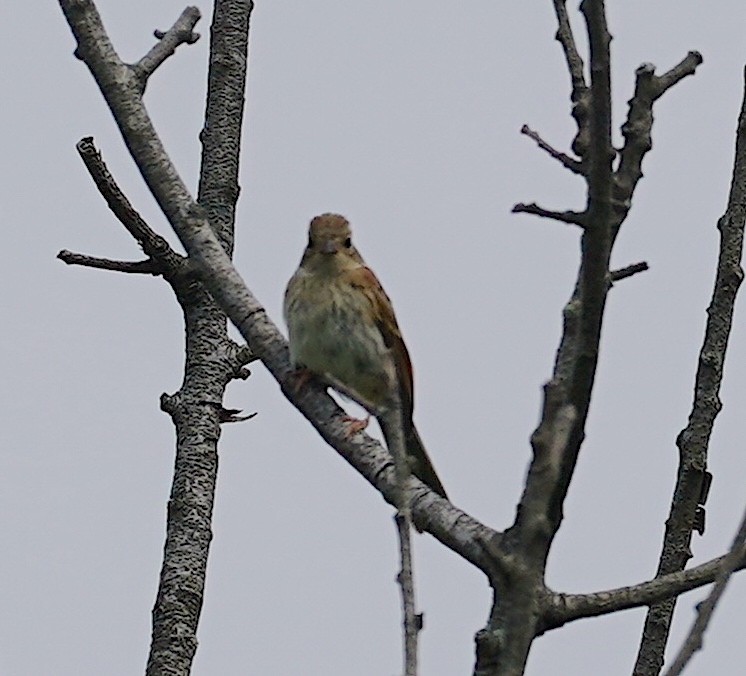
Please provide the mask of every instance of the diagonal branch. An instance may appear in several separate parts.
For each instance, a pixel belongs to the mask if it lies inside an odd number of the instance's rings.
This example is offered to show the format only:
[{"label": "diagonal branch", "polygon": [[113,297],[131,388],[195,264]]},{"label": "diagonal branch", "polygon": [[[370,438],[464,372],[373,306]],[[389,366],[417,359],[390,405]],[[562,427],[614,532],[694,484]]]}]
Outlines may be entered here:
[{"label": "diagonal branch", "polygon": [[574,102],[579,100],[588,90],[584,73],[584,65],[576,46],[566,7],[566,0],[553,0],[558,23],[558,28],[555,38],[561,44],[565,57],[567,66],[571,79],[572,90],[571,95]]},{"label": "diagonal branch", "polygon": [[164,33],[158,30],[154,31],[154,35],[158,41],[139,61],[132,66],[134,72],[140,83],[141,91],[145,90],[149,77],[170,57],[181,44],[195,44],[201,35],[193,32],[194,27],[201,17],[199,9],[192,6],[184,9],[181,15],[170,29]]},{"label": "diagonal branch", "polygon": [[690,52],[683,60],[662,76],[655,76],[655,68],[652,64],[644,63],[635,71],[636,81],[634,94],[629,103],[628,117],[622,126],[622,133],[626,141],[620,153],[620,162],[615,176],[614,191],[614,205],[617,221],[621,224],[629,210],[635,187],[643,175],[641,166],[645,155],[652,147],[653,103],[683,78],[694,73],[702,58],[698,52]]},{"label": "diagonal branch", "polygon": [[[194,262],[202,272],[202,281],[216,302],[239,330],[251,349],[280,384],[285,395],[312,424],[325,440],[393,505],[395,496],[395,482],[391,456],[376,442],[362,435],[350,440],[341,410],[326,393],[310,389],[300,394],[295,392],[286,341],[239,275],[205,215],[203,208],[194,201],[168,156],[142,103],[136,79],[116,55],[92,0],[58,0],[79,46],[78,52],[90,70],[110,109],[130,152],[150,190]],[[490,541],[497,533],[442,498],[412,476],[409,490],[412,500],[413,521],[418,528],[431,533],[446,546],[484,571],[492,564],[479,542]]]},{"label": "diagonal branch", "polygon": [[151,259],[158,262],[160,266],[170,277],[184,270],[187,260],[175,252],[164,238],[153,231],[131,204],[109,171],[92,137],[85,137],[76,144],[76,148],[96,187],[113,213]]},{"label": "diagonal branch", "polygon": [[581,161],[557,150],[548,143],[535,131],[524,124],[521,128],[520,133],[529,137],[537,144],[539,148],[543,150],[573,173],[581,175],[585,172]]},{"label": "diagonal branch", "polygon": [[656,100],[670,88],[686,77],[694,74],[698,65],[704,61],[702,55],[696,51],[690,51],[682,60],[668,71],[656,78]]},{"label": "diagonal branch", "polygon": [[696,651],[701,649],[704,635],[717,605],[734,571],[743,567],[744,551],[746,544],[746,512],[744,512],[740,525],[729,552],[722,559],[712,590],[706,599],[697,606],[697,617],[689,633],[680,650],[670,667],[666,672],[666,676],[679,676],[683,671]]},{"label": "diagonal branch", "polygon": [[[666,525],[664,539],[657,575],[662,575],[683,569],[690,556],[691,537],[696,515],[703,502],[703,482],[706,475],[708,446],[716,418],[722,407],[719,395],[737,293],[743,278],[741,265],[746,215],[746,81],[744,95],[738,122],[733,175],[726,211],[717,224],[720,235],[720,247],[712,299],[707,311],[706,327],[695,379],[693,407],[686,426],[676,438],[680,459],[676,484]],[[676,598],[650,607],[648,612],[633,676],[654,676],[661,671]]]},{"label": "diagonal branch", "polygon": [[550,592],[547,599],[547,608],[543,626],[544,630],[554,629],[574,620],[605,615],[619,611],[653,604],[661,601],[701,587],[715,581],[726,563],[733,564],[732,570],[740,570],[746,567],[746,553],[741,546],[736,558],[728,560],[730,554],[719,557],[689,569],[668,574],[640,584],[587,594],[566,594]]}]

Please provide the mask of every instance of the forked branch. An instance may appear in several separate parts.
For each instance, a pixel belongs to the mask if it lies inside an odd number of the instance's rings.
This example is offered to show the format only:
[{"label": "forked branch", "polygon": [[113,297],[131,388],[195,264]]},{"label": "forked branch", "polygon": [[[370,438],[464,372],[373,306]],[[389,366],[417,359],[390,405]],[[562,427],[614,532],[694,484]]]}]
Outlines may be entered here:
[{"label": "forked branch", "polygon": [[[293,388],[286,341],[239,275],[201,206],[195,202],[166,153],[143,104],[137,81],[128,66],[119,59],[103,27],[100,17],[91,0],[60,0],[60,4],[79,46],[78,52],[90,70],[110,108],[130,152],[151,192],[196,266],[201,271],[200,278],[216,302],[236,326],[253,352],[279,382],[286,396],[311,423],[324,439],[394,505],[396,483],[390,454],[375,441],[362,434],[349,438],[343,412],[328,395],[318,389],[308,388],[299,393]],[[479,543],[490,539],[497,533],[437,495],[413,476],[408,489],[412,500],[413,521],[418,528],[428,531],[445,545],[484,571],[492,564]]]}]

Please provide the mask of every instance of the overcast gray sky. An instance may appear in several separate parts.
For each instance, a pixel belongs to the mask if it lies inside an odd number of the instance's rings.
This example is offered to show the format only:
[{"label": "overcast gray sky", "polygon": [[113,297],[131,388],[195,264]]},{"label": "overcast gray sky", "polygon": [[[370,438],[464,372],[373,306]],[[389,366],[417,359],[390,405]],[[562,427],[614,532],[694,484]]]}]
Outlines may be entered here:
[{"label": "overcast gray sky", "polygon": [[[568,83],[550,2],[258,1],[252,20],[249,80],[235,258],[242,275],[278,323],[284,285],[299,261],[310,217],[337,210],[352,221],[358,246],[392,297],[416,368],[416,421],[453,502],[497,529],[510,525],[529,457],[528,443],[559,337],[561,309],[571,290],[578,256],[578,232],[560,224],[509,214],[513,202],[535,200],[552,209],[582,208],[584,186],[517,133],[524,122],[565,150],[575,129],[568,114]],[[72,57],[74,42],[55,1],[16,2],[4,19],[1,196],[6,232],[0,291],[4,321],[0,489],[0,675],[125,676],[143,671],[163,543],[174,443],[170,420],[158,408],[158,396],[179,388],[182,363],[182,324],[177,306],[162,280],[66,267],[54,257],[62,248],[115,258],[138,259],[140,252],[97,195],[73,147],[78,138],[92,134],[125,192],[153,227],[174,241],[131,161],[87,69]],[[704,65],[657,104],[653,151],[614,256],[616,267],[647,259],[652,269],[615,287],[610,298],[588,433],[549,566],[549,585],[560,591],[594,591],[643,581],[654,574],[677,461],[674,439],[687,418],[717,249],[715,224],[726,202],[745,57],[746,4],[735,0],[609,0],[617,131],[632,91],[634,69],[645,60],[665,71],[693,48],[704,53]],[[260,413],[249,422],[224,428],[211,558],[194,675],[282,674],[382,676],[400,670],[399,605],[392,510],[311,430],[259,364],[248,381],[231,385],[226,404]],[[416,540],[417,600],[427,619],[421,642],[422,676],[471,673],[474,632],[485,625],[491,594],[482,575],[426,535]],[[739,303],[710,465],[714,475],[705,537],[693,539],[694,564],[724,552],[746,501],[746,333]],[[165,144],[188,185],[196,186],[211,4],[200,1],[203,39],[172,57],[150,82],[145,99]],[[622,676],[631,670],[645,612],[639,610],[572,624],[534,642],[528,675]],[[184,6],[173,0],[98,0],[105,24],[123,59],[136,60],[151,46],[153,29],[169,27]],[[742,663],[746,576],[730,587],[689,675],[737,674]],[[682,597],[671,643],[676,649],[704,592]]]}]

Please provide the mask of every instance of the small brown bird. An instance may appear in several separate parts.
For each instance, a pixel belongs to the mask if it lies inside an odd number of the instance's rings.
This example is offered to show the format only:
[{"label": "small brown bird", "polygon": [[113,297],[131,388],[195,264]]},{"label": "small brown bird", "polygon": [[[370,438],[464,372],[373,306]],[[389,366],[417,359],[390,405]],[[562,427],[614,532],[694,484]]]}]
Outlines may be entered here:
[{"label": "small brown bird", "polygon": [[290,359],[296,367],[306,369],[325,383],[357,402],[378,419],[385,437],[389,439],[382,413],[391,402],[391,388],[397,386],[401,405],[407,455],[412,473],[445,499],[446,494],[413,423],[413,376],[410,358],[397,323],[392,304],[375,275],[352,245],[349,222],[338,214],[322,214],[310,222],[309,240],[298,269],[288,283],[284,300],[284,317],[289,330]]}]

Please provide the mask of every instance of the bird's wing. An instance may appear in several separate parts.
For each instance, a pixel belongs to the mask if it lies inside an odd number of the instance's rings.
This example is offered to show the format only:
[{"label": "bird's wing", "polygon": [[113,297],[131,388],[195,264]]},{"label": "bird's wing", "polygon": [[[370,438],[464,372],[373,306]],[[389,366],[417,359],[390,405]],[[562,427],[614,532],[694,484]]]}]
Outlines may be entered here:
[{"label": "bird's wing", "polygon": [[410,358],[395,317],[393,306],[379,281],[371,269],[364,266],[345,271],[344,275],[351,285],[360,291],[369,301],[375,322],[382,335],[385,344],[389,349],[393,358],[399,386],[403,417],[410,425],[413,409],[413,372]]}]

